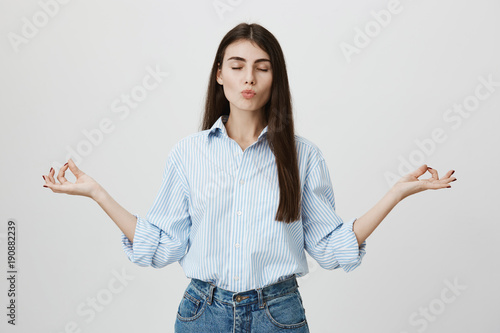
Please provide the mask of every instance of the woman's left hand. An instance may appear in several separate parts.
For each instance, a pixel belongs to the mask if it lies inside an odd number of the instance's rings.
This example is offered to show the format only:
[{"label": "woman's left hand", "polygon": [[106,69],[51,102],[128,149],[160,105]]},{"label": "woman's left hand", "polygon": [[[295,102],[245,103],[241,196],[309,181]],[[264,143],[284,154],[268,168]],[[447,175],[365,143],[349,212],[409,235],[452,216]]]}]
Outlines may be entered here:
[{"label": "woman's left hand", "polygon": [[[425,190],[432,189],[450,188],[452,186],[448,184],[458,179],[450,176],[456,171],[452,170],[448,171],[445,176],[439,179],[437,170],[430,168],[425,164],[420,167],[414,171],[409,173],[403,177],[395,183],[392,189],[400,196],[400,201],[408,196]],[[420,179],[417,179],[427,171],[431,172],[432,178],[418,180]]]}]

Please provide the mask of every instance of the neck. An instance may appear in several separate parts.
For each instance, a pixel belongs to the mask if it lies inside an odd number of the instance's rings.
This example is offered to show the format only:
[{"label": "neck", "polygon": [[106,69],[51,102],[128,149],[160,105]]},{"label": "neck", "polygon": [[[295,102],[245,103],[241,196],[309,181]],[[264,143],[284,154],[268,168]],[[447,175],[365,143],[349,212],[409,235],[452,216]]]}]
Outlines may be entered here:
[{"label": "neck", "polygon": [[247,112],[249,111],[231,110],[227,121],[225,124],[226,130],[229,137],[238,142],[252,142],[257,141],[258,137],[266,125],[263,115],[263,110],[255,111]]}]

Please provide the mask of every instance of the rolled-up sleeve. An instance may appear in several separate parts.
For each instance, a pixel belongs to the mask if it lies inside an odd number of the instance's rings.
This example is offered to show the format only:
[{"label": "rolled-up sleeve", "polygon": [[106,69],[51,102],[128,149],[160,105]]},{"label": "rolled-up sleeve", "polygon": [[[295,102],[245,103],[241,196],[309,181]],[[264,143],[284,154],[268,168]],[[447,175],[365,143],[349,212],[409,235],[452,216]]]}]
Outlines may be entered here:
[{"label": "rolled-up sleeve", "polygon": [[357,218],[352,218],[346,223],[336,214],[334,194],[328,169],[324,159],[320,159],[317,163],[306,176],[302,201],[302,219],[304,231],[304,248],[318,263],[323,269],[332,270],[341,267],[344,271],[349,272],[359,266],[366,252],[366,239],[359,247],[356,236],[353,230],[353,225]]},{"label": "rolled-up sleeve", "polygon": [[181,171],[178,154],[174,147],[169,156],[164,170],[162,183],[154,202],[144,219],[136,213],[137,221],[134,238],[132,243],[122,232],[121,237],[123,249],[130,261],[140,266],[160,268],[180,260],[189,249],[189,236],[191,225],[188,206],[189,199],[186,180]]}]

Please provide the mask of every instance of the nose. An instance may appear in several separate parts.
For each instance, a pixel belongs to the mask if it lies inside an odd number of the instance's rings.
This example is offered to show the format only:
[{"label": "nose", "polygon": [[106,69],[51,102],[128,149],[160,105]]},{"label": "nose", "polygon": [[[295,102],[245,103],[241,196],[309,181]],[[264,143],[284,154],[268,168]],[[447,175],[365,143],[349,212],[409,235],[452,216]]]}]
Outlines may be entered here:
[{"label": "nose", "polygon": [[255,81],[253,69],[251,67],[247,70],[246,74],[245,83],[246,84],[250,83],[251,85],[255,84]]}]

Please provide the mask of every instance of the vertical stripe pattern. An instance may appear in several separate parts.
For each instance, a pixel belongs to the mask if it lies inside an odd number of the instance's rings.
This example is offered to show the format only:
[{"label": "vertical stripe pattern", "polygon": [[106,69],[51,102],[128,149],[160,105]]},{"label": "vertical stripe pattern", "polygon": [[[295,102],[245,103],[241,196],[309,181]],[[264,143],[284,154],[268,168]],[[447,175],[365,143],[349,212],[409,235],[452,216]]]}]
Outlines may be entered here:
[{"label": "vertical stripe pattern", "polygon": [[354,217],[345,223],[335,212],[335,200],[328,168],[322,153],[316,145],[301,136],[295,135],[295,145],[298,155],[299,171],[302,199],[301,218],[293,223],[286,224],[275,220],[280,196],[276,161],[266,139],[267,126],[261,133],[257,141],[243,151],[236,141],[228,137],[224,124],[228,116],[221,116],[210,129],[198,132],[188,136],[176,143],[168,155],[160,188],[151,208],[143,218],[137,213],[137,224],[133,243],[122,233],[121,237],[122,247],[130,261],[138,265],[160,268],[178,261],[187,277],[211,282],[221,288],[235,292],[239,292],[263,287],[293,274],[300,278],[309,272],[305,252],[315,259],[322,268],[332,270],[340,267],[348,272],[359,266],[366,251],[366,241],[359,247],[353,229]]}]

